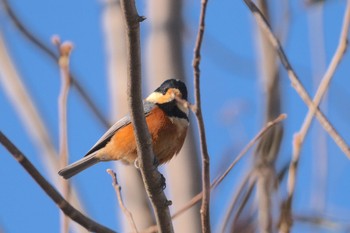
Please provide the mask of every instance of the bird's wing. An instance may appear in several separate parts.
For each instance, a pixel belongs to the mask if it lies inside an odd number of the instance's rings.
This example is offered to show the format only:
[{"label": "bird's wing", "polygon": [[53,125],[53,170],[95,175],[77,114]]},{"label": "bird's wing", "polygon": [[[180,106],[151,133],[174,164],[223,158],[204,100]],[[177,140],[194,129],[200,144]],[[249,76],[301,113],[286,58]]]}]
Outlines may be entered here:
[{"label": "bird's wing", "polygon": [[[131,120],[129,114],[118,121],[112,126],[108,129],[106,133],[102,135],[102,136],[96,143],[87,153],[85,156],[89,155],[104,147],[110,140],[115,133],[115,132],[131,123]],[[147,101],[144,101],[143,103],[144,109],[144,113],[146,117],[155,106],[155,104]]]}]

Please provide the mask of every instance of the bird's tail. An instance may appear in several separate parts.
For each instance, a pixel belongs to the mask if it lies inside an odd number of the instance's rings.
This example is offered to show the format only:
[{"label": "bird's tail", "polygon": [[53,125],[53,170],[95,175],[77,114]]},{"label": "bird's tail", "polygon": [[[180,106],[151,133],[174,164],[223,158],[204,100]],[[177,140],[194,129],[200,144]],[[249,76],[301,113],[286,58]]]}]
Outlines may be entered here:
[{"label": "bird's tail", "polygon": [[88,155],[77,161],[67,166],[59,171],[58,174],[62,176],[63,178],[67,179],[86,169],[91,166],[99,162],[100,160],[96,157],[96,153],[91,153],[93,154]]}]

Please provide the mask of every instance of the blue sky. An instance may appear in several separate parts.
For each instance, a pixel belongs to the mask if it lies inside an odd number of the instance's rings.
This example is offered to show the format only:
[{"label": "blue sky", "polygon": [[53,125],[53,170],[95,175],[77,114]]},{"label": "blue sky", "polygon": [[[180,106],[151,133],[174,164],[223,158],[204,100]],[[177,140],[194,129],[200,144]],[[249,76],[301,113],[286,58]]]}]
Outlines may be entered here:
[{"label": "blue sky", "polygon": [[[235,152],[229,162],[259,130],[263,122],[263,96],[259,76],[257,48],[254,19],[242,1],[209,1],[206,23],[206,30],[202,53],[201,76],[203,111],[211,160],[211,173],[214,178],[222,168],[225,150],[233,146]],[[105,115],[109,116],[106,71],[107,67],[102,22],[103,1],[31,0],[33,1],[10,1],[13,8],[28,27],[49,46],[51,36],[57,34],[64,40],[70,40],[75,44],[70,64],[73,71],[78,74],[81,82]],[[0,227],[6,232],[59,232],[59,215],[56,207],[30,177],[4,149],[0,147],[1,158],[0,163]],[[291,2],[288,38],[284,45],[286,53],[292,65],[310,94],[314,93],[313,76],[313,68],[322,73],[326,68],[319,65],[312,67],[310,47],[316,42],[310,40],[310,35],[316,38],[324,37],[326,60],[328,64],[337,46],[345,7],[345,1],[330,0],[325,3],[323,10],[318,7],[307,7],[300,1]],[[4,38],[18,69],[58,148],[57,101],[60,84],[58,67],[40,51],[23,38],[0,9],[0,32]],[[115,221],[117,215],[114,190],[110,186],[110,177],[103,172],[111,164],[100,164],[76,177],[73,182],[78,188],[89,215],[98,221],[116,230],[120,229],[119,223]],[[350,186],[348,180],[350,169],[350,162],[327,135],[328,157],[328,169],[325,214],[343,221],[348,220],[350,204]],[[82,157],[104,131],[102,125],[94,119],[74,89],[69,93],[68,116],[69,150],[72,161]],[[295,209],[297,213],[312,213],[311,203],[315,194],[313,188],[318,161],[316,136],[325,131],[316,129],[320,125],[315,121],[302,151],[296,190]],[[350,143],[349,107],[347,107],[349,79],[349,53],[345,55],[330,86],[328,104],[326,114],[330,120],[346,141]],[[293,134],[299,129],[308,110],[291,86],[286,73],[282,67],[281,74],[283,112],[287,113],[288,118],[285,122],[285,132],[279,158],[275,166],[279,168],[290,159]],[[45,170],[38,154],[39,150],[35,147],[18,115],[0,85],[0,128],[28,157],[45,176]],[[191,93],[193,80],[191,65],[200,1],[185,1],[184,6],[185,26],[186,24],[184,55],[187,80]],[[229,196],[225,194],[234,192],[234,186],[241,178],[251,159],[246,159],[236,167],[218,190],[214,192],[212,204],[212,217],[213,231],[217,228],[225,206],[229,201]],[[282,20],[281,3],[277,1],[271,1],[275,28],[285,27]],[[149,23],[146,19],[142,24],[142,37],[143,55],[146,51]],[[323,35],[315,34],[314,25],[320,18],[324,21]],[[147,1],[138,1],[139,14],[147,16]],[[292,232],[309,232],[310,228],[298,223]],[[282,198],[285,193],[285,181],[279,194]],[[228,120],[224,118],[224,114],[232,114]],[[193,94],[189,95],[193,102]],[[323,14],[319,19],[317,14]]]}]

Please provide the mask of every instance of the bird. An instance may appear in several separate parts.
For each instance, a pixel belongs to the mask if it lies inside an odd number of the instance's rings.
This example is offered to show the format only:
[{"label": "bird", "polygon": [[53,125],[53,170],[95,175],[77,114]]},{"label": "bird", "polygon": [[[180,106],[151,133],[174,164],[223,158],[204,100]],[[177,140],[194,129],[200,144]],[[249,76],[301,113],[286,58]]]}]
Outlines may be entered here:
[{"label": "bird", "polygon": [[[185,140],[189,123],[189,111],[183,101],[187,101],[187,87],[183,81],[176,79],[169,79],[165,81],[143,101],[144,114],[151,137],[152,141],[152,146],[155,157],[155,165],[164,164],[174,157],[174,155],[178,154]],[[57,173],[65,179],[68,179],[95,164],[104,161],[119,160],[128,163],[133,163],[137,164],[137,148],[130,116],[126,115],[109,128],[95,144],[86,154],[83,158],[65,167]]]}]

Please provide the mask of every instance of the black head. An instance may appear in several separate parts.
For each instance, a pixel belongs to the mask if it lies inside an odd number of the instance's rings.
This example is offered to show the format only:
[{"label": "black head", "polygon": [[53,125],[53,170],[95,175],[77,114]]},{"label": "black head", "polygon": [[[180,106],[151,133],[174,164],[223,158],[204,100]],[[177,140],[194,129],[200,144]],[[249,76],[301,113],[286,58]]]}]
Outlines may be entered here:
[{"label": "black head", "polygon": [[181,92],[182,96],[183,99],[187,100],[187,89],[185,84],[181,80],[175,79],[168,79],[162,83],[160,87],[159,87],[154,91],[157,92],[161,93],[164,95],[167,93],[168,89],[173,88],[177,89]]}]

